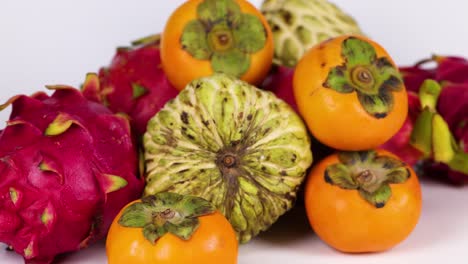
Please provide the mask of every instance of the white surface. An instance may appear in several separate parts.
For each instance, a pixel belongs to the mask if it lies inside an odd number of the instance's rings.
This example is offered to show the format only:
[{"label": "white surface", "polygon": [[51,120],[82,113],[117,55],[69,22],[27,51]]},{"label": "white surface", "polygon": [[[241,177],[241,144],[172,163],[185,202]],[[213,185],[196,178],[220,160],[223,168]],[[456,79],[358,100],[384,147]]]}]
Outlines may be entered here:
[{"label": "white surface", "polygon": [[[75,86],[81,85],[86,73],[109,63],[116,46],[125,46],[132,40],[160,31],[171,11],[183,1],[179,0],[156,1],[152,0],[129,1],[117,0],[99,0],[63,1],[57,0],[25,1],[3,0],[0,9],[0,103],[18,93],[30,94],[43,88],[45,84],[69,84]],[[262,263],[315,263],[380,263],[468,263],[468,209],[468,188],[456,188],[425,181],[423,185],[424,203],[423,212],[420,223],[408,240],[392,250],[384,253],[368,255],[344,255],[330,249],[311,232],[300,209],[286,216],[271,230],[240,249],[239,264]],[[386,48],[399,65],[409,64],[435,53],[468,56],[468,1],[454,0],[395,0],[391,1],[349,0],[333,0],[342,8],[353,15],[367,34]],[[66,263],[106,263],[105,252],[102,244],[72,255],[60,262]],[[0,264],[22,263],[22,259],[12,253],[0,250]],[[0,121],[4,122],[9,114],[10,108],[0,113]],[[259,5],[259,0],[251,2]]]}]

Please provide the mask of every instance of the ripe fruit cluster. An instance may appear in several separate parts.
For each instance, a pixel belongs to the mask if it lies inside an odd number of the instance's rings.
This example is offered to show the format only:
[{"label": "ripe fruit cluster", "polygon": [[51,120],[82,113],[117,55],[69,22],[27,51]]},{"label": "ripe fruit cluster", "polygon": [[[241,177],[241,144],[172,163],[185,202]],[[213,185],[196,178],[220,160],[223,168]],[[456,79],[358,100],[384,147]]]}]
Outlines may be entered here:
[{"label": "ripe fruit cluster", "polygon": [[[318,236],[333,247],[344,252],[369,252],[386,250],[404,240],[417,224],[421,209],[421,193],[418,179],[413,170],[396,156],[378,148],[398,132],[407,117],[408,98],[401,74],[389,55],[378,43],[362,35],[355,21],[325,0],[266,0],[260,10],[245,0],[188,0],[171,14],[162,33],[136,41],[131,47],[119,48],[110,65],[88,75],[81,90],[56,85],[53,97],[38,93],[30,97],[16,96],[0,108],[13,104],[13,112],[6,128],[0,132],[0,155],[2,170],[0,177],[0,239],[25,258],[26,263],[51,263],[56,255],[80,249],[108,233],[106,248],[109,263],[220,263],[237,263],[238,243],[246,243],[270,226],[294,205],[301,187],[305,185],[305,205],[310,224]],[[318,159],[317,146],[334,153]],[[66,227],[71,224],[80,226],[70,233]]]}]

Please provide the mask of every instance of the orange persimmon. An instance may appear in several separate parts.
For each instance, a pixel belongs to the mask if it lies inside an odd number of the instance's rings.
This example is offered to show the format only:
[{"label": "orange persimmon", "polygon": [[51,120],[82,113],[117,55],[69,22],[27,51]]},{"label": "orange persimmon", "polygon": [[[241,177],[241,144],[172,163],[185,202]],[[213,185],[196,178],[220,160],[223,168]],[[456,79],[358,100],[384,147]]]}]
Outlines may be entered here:
[{"label": "orange persimmon", "polygon": [[252,84],[259,84],[266,76],[271,66],[273,57],[273,41],[270,27],[260,11],[247,1],[243,0],[189,0],[176,9],[167,21],[161,37],[161,57],[163,69],[172,85],[181,91],[191,81],[198,78],[208,76],[216,72],[220,72],[232,75]]},{"label": "orange persimmon", "polygon": [[414,171],[396,156],[384,150],[369,150],[371,151],[347,152],[338,152],[327,157],[313,167],[306,181],[305,188],[305,202],[306,212],[311,226],[317,235],[330,246],[340,251],[351,253],[359,253],[383,251],[393,247],[408,237],[417,224],[421,213],[422,203],[420,184]]},{"label": "orange persimmon", "polygon": [[130,203],[122,209],[110,227],[106,242],[106,251],[109,264],[145,264],[149,263],[168,264],[181,263],[204,264],[213,264],[218,263],[237,264],[238,244],[234,230],[226,218],[214,209],[210,203],[202,198],[190,196],[184,196],[173,193],[160,193],[153,196],[148,196]]},{"label": "orange persimmon", "polygon": [[328,40],[310,49],[299,62],[294,73],[293,84],[294,95],[301,115],[304,119],[311,133],[321,142],[331,147],[342,150],[364,150],[378,147],[391,138],[402,126],[408,111],[408,101],[405,87],[398,69],[387,52],[377,43],[367,38],[360,36],[345,35]]}]

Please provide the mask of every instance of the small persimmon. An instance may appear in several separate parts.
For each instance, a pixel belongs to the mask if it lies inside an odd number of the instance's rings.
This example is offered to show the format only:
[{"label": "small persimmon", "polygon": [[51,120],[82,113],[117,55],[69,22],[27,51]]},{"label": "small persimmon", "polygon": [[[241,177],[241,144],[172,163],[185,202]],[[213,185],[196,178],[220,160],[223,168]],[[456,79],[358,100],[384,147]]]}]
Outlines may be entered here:
[{"label": "small persimmon", "polygon": [[384,150],[349,152],[339,152],[326,157],[313,167],[306,181],[305,188],[305,206],[310,225],[318,236],[330,246],[340,251],[351,253],[360,253],[384,251],[393,247],[408,237],[417,224],[421,213],[422,203],[420,184],[414,171],[396,156]]},{"label": "small persimmon", "polygon": [[172,85],[180,91],[190,82],[195,79],[208,76],[216,72],[228,74],[255,85],[263,81],[271,66],[273,58],[273,40],[270,27],[260,11],[246,0],[190,0],[183,4],[174,11],[167,21],[161,37],[161,55],[162,67]]},{"label": "small persimmon", "polygon": [[398,69],[387,52],[377,43],[367,38],[360,36],[345,35],[331,39],[313,47],[305,54],[296,67],[293,80],[293,89],[299,112],[304,119],[311,133],[321,142],[336,149],[345,150],[364,150],[378,147],[391,138],[402,126],[406,118],[408,110],[408,101],[405,87]]},{"label": "small persimmon", "polygon": [[217,212],[209,202],[201,198],[192,196],[185,196],[173,193],[160,193],[155,195],[145,197],[130,203],[122,209],[111,225],[106,242],[106,251],[109,264],[145,264],[149,263],[168,264],[182,263],[203,264],[211,264],[220,263],[233,264],[237,263],[238,244],[235,232],[229,222],[221,213]]}]

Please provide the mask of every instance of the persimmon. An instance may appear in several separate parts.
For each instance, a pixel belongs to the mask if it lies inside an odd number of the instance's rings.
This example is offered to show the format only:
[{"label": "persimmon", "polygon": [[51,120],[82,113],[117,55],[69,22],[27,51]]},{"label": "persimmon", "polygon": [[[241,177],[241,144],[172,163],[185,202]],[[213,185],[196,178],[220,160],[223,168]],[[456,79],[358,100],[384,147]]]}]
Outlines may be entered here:
[{"label": "persimmon", "polygon": [[359,253],[383,251],[393,247],[408,237],[419,221],[422,205],[421,189],[418,179],[414,171],[396,156],[386,151],[380,150],[374,150],[353,152],[347,151],[338,152],[328,156],[313,167],[305,183],[305,206],[310,225],[318,236],[330,246],[340,251],[351,253]]},{"label": "persimmon", "polygon": [[142,264],[150,263],[167,264],[182,263],[201,264],[220,263],[233,264],[237,263],[238,243],[234,230],[226,218],[220,213],[207,201],[201,198],[193,196],[185,196],[173,193],[159,193],[130,203],[122,209],[111,225],[106,242],[106,251],[109,264]]},{"label": "persimmon", "polygon": [[364,150],[378,147],[391,138],[402,126],[406,118],[408,110],[408,101],[405,86],[397,67],[388,53],[377,43],[367,38],[360,36],[346,35],[331,39],[313,47],[305,54],[296,67],[293,80],[293,89],[299,112],[304,119],[311,133],[321,142],[336,149],[345,150]]},{"label": "persimmon", "polygon": [[161,55],[162,67],[172,85],[181,91],[191,80],[208,76],[215,72],[229,74],[255,85],[263,81],[271,66],[273,58],[273,40],[270,27],[260,11],[247,1],[243,0],[189,0],[176,9],[169,18],[162,33],[161,48]]}]

